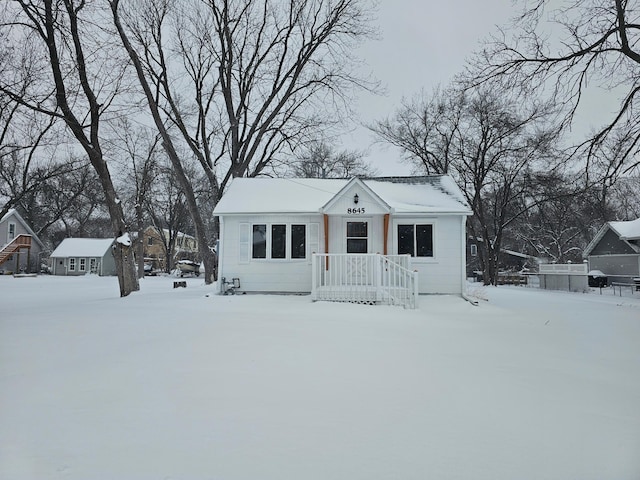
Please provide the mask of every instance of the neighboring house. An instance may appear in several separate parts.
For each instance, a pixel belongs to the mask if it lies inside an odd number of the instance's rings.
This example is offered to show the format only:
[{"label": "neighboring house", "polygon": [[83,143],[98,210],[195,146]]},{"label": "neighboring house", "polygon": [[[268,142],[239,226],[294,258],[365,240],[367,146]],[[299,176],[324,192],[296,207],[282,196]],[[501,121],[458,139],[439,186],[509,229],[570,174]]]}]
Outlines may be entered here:
[{"label": "neighboring house", "polygon": [[[405,285],[399,275],[416,272],[418,293],[463,294],[465,289],[465,233],[466,217],[471,213],[459,188],[449,176],[438,175],[422,177],[392,177],[368,179],[299,179],[235,178],[213,212],[220,220],[220,233],[218,275],[227,279],[238,278],[242,291],[265,292],[311,292],[313,299],[358,301],[344,292],[369,291],[359,300],[378,302],[382,295],[390,304],[389,291],[395,285]],[[320,290],[333,288],[335,298],[319,294]]]},{"label": "neighboring house", "polygon": [[116,271],[115,260],[113,256],[113,248],[114,239],[80,238],[66,238],[60,244],[50,255],[50,270],[51,274],[68,276],[81,275],[91,273],[103,276],[107,276],[116,275]]},{"label": "neighboring house", "polygon": [[[499,263],[498,267],[500,272],[537,272],[540,264],[550,263],[548,259],[527,254],[504,248],[500,249]],[[483,244],[483,238],[474,238],[470,234],[467,239],[467,248],[466,252],[467,262],[467,277],[475,279],[477,281],[481,280],[483,274],[480,263],[479,250]]]},{"label": "neighboring house", "polygon": [[[156,226],[149,226],[144,231],[143,241],[145,262],[150,263],[154,269],[161,270],[166,270],[167,254],[165,245],[169,245],[170,233],[168,229],[162,229],[162,233]],[[175,260],[197,260],[198,256],[198,244],[196,238],[182,232],[173,233],[176,238],[174,252],[170,253],[169,257]]]},{"label": "neighboring house", "polygon": [[10,209],[0,220],[0,272],[22,272],[37,273],[40,269],[40,256],[45,250],[44,245],[35,233],[15,209]]},{"label": "neighboring house", "polygon": [[585,249],[583,255],[588,261],[590,271],[601,271],[605,276],[609,277],[609,281],[629,283],[635,278],[640,277],[640,218],[632,221],[616,221],[608,222],[599,230],[594,238]]}]

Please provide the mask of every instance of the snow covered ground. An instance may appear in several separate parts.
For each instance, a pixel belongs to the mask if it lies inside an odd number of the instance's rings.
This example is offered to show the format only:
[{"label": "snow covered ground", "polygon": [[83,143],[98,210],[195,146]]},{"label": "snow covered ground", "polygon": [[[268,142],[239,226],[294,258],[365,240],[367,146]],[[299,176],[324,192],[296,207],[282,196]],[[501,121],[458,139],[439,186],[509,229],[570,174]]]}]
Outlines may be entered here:
[{"label": "snow covered ground", "polygon": [[248,479],[364,479],[582,479],[640,479],[640,295],[573,294],[514,287],[487,288],[475,293],[488,297],[477,308],[453,296],[422,297],[419,309],[310,302],[308,296],[218,296],[199,279],[188,279],[188,288],[172,289],[173,277],[144,278],[141,292],[119,299],[116,278],[0,277],[0,479]]}]

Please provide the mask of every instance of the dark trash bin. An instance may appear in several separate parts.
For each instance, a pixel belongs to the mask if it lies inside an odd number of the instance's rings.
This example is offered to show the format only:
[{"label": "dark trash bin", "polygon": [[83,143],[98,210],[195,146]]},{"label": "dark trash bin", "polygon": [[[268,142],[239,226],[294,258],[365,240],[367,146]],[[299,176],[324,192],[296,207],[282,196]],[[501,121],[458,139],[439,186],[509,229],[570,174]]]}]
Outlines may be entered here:
[{"label": "dark trash bin", "polygon": [[588,272],[588,283],[589,287],[593,287],[600,288],[608,286],[608,277],[602,272],[598,270],[593,270]]}]

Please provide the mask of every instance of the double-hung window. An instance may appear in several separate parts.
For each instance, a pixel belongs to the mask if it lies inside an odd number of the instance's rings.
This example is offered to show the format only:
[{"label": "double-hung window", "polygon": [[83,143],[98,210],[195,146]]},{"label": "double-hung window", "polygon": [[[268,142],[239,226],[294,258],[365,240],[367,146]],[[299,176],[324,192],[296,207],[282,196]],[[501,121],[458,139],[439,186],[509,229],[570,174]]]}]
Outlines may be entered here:
[{"label": "double-hung window", "polygon": [[79,271],[82,272],[86,271],[86,258],[80,258],[79,261]]},{"label": "double-hung window", "polygon": [[69,258],[68,263],[69,271],[75,271],[76,269],[76,259],[74,258]]},{"label": "double-hung window", "polygon": [[434,257],[433,240],[433,224],[400,224],[397,226],[398,250],[398,254],[408,254],[414,257]]}]

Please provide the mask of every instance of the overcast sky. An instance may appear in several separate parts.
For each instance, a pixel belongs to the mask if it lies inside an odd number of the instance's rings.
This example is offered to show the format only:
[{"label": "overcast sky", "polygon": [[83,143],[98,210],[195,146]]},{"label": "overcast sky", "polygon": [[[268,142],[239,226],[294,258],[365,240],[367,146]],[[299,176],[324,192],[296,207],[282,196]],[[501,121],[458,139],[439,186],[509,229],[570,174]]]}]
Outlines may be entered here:
[{"label": "overcast sky", "polygon": [[[516,12],[510,0],[460,0],[453,2],[414,0],[380,0],[378,17],[381,39],[363,46],[361,54],[376,78],[381,81],[386,90],[384,98],[361,94],[358,107],[363,122],[372,122],[392,114],[403,97],[411,97],[422,89],[429,91],[439,84],[445,85],[457,73],[463,69],[465,60],[478,46],[480,41],[496,29],[496,25],[505,25]],[[409,173],[408,167],[398,162],[400,152],[392,147],[369,146],[373,137],[365,128],[359,128],[352,134],[344,136],[342,149],[370,149],[369,158],[383,175],[400,175]]]}]

